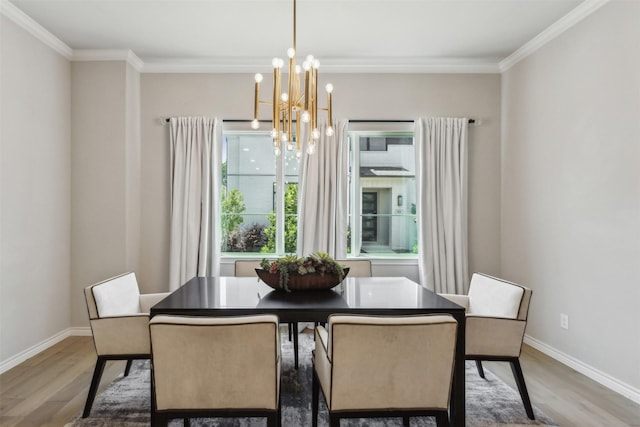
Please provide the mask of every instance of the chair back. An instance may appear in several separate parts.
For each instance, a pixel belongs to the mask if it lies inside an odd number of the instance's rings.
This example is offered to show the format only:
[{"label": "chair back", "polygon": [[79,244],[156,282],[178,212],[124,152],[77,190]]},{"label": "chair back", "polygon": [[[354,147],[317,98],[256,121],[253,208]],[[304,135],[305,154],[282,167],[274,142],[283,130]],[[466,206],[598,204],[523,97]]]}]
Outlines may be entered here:
[{"label": "chair back", "polygon": [[278,404],[280,369],[280,348],[277,315],[267,315],[232,317],[187,317],[162,315],[153,317],[149,323],[156,402],[158,410],[245,409],[276,409]]},{"label": "chair back", "polygon": [[372,269],[370,260],[358,260],[350,259],[348,260],[336,260],[341,264],[350,269],[347,277],[372,277]]},{"label": "chair back", "polygon": [[479,273],[474,273],[469,288],[469,309],[467,314],[477,316],[482,316],[526,320],[531,296],[531,290],[523,286],[504,280],[483,274]]},{"label": "chair back", "polygon": [[257,277],[255,270],[256,268],[260,268],[260,261],[256,260],[236,260],[234,264],[235,270],[234,275],[237,277]]},{"label": "chair back", "polygon": [[108,317],[115,317],[140,313],[140,294],[135,273],[129,272],[105,280],[87,287],[84,290],[88,310],[90,319],[94,319]]},{"label": "chair back", "polygon": [[328,334],[328,354],[331,361],[331,393],[327,398],[331,411],[355,409],[361,410],[419,408],[448,409],[453,370],[456,338],[457,322],[449,315],[395,316],[397,317],[333,315],[329,317]]}]

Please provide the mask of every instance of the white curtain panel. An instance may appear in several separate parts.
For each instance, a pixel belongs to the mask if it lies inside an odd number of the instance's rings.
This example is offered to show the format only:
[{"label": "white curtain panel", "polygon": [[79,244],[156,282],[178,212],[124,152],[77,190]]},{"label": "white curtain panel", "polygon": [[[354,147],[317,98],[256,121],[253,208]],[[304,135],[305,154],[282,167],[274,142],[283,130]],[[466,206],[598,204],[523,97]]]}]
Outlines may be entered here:
[{"label": "white curtain panel", "polygon": [[220,258],[219,201],[220,190],[222,125],[217,119],[205,117],[175,117],[170,119],[171,216],[170,249],[170,289],[174,291],[194,276],[214,276],[219,275]]},{"label": "white curtain panel", "polygon": [[467,170],[468,158],[467,138],[468,118],[420,118],[416,124],[416,141],[417,171],[416,175],[418,206],[418,225],[419,269],[421,284],[427,288],[437,292],[465,294],[468,287],[468,251],[467,224],[468,174]]},{"label": "white curtain panel", "polygon": [[[300,170],[298,216],[297,256],[305,256],[318,251],[323,251],[335,258],[342,259],[346,258],[346,247],[348,179],[348,121],[342,120],[337,122],[333,136],[329,137],[325,134],[327,124],[321,123],[318,128],[321,134],[320,138],[316,143],[316,152],[310,155],[307,151],[307,144],[303,142]],[[302,133],[303,141],[305,136],[309,130],[305,128]]]}]

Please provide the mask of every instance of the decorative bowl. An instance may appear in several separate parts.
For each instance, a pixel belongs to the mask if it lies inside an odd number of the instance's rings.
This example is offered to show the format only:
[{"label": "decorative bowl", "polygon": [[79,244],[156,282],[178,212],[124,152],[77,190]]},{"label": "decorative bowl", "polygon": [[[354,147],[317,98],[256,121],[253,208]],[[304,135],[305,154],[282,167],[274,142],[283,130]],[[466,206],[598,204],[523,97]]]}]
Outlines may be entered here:
[{"label": "decorative bowl", "polygon": [[[341,281],[339,276],[334,274],[326,274],[322,275],[318,274],[310,274],[300,275],[296,273],[290,273],[288,283],[287,283],[289,290],[325,290],[330,289],[338,285]],[[256,268],[255,270],[259,278],[270,287],[277,290],[286,290],[279,285],[280,278],[279,274],[273,274],[261,268]],[[345,278],[348,274],[350,268],[343,268]]]}]

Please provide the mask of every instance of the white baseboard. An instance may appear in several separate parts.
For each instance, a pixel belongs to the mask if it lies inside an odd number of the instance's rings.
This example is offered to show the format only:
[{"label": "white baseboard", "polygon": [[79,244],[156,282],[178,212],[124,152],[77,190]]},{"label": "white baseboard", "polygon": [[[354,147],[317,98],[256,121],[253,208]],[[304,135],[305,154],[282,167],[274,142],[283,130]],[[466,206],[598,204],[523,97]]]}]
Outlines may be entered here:
[{"label": "white baseboard", "polygon": [[64,330],[17,354],[7,359],[0,362],[0,375],[30,358],[49,348],[70,336],[92,336],[91,327],[72,327]]},{"label": "white baseboard", "polygon": [[525,334],[524,342],[539,351],[571,368],[619,394],[620,394],[636,403],[640,404],[640,390],[609,375],[542,342]]}]

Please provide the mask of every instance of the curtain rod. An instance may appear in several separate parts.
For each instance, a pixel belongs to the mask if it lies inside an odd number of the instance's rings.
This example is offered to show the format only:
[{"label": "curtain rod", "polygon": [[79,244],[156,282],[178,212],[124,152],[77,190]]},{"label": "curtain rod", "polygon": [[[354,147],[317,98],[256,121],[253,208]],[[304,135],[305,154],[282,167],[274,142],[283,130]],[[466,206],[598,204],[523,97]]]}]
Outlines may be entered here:
[{"label": "curtain rod", "polygon": [[[357,120],[349,120],[349,123],[412,123],[416,121],[414,120],[384,120],[374,119],[370,120],[366,119],[360,120],[355,119]],[[468,119],[468,123],[471,124],[475,124],[477,120],[473,119]]]},{"label": "curtain rod", "polygon": [[[383,120],[375,119],[373,120],[349,120],[350,123],[412,123],[416,120]],[[224,119],[223,122],[236,123],[249,123],[253,120],[243,119]],[[469,119],[468,122],[470,124],[475,124],[477,120],[473,119]],[[258,120],[261,122],[270,122],[270,120]],[[166,123],[170,122],[170,118],[165,118]]]}]

